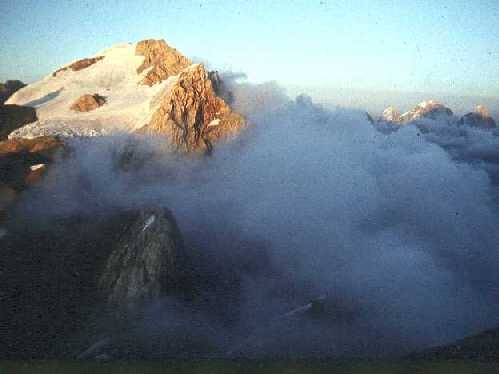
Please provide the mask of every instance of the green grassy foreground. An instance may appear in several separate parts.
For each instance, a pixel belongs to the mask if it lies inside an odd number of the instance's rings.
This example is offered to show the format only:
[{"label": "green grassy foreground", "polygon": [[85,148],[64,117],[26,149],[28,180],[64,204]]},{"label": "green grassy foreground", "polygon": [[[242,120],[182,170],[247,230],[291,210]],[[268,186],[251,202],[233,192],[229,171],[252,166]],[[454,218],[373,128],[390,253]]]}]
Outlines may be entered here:
[{"label": "green grassy foreground", "polygon": [[127,374],[184,373],[208,374],[271,373],[297,374],[334,373],[386,374],[433,373],[451,374],[472,373],[480,374],[499,373],[499,363],[488,363],[465,361],[400,362],[390,363],[368,362],[270,362],[206,360],[202,361],[149,363],[94,363],[49,361],[16,362],[0,361],[0,374],[25,374],[29,373],[46,374],[65,374],[69,373],[86,374],[109,374],[114,373]]}]

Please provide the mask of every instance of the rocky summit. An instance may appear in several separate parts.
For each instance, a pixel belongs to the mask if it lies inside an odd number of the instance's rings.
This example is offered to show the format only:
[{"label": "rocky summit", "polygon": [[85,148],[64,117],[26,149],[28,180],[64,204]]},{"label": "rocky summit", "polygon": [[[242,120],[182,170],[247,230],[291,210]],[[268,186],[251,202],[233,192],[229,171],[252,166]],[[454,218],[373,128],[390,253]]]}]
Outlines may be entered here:
[{"label": "rocky summit", "polygon": [[427,100],[429,101],[424,101],[419,104],[412,110],[401,115],[398,121],[404,123],[423,118],[436,119],[441,116],[446,116],[444,117],[452,116],[453,114],[452,110],[451,110],[442,104],[436,101],[432,100]]},{"label": "rocky summit", "polygon": [[144,56],[144,61],[137,69],[137,73],[140,74],[147,70],[146,74],[140,82],[142,84],[149,86],[162,82],[171,76],[176,76],[183,70],[193,63],[190,60],[184,56],[175,49],[171,47],[163,40],[157,40],[151,39],[140,41],[136,46],[135,54],[139,56]]},{"label": "rocky summit", "polygon": [[196,64],[162,40],[150,40],[118,45],[100,52],[92,57],[81,59],[64,66],[43,79],[19,90],[7,100],[7,104],[31,107],[37,112],[31,123],[7,127],[11,130],[9,138],[31,138],[39,136],[60,136],[65,137],[107,135],[130,133],[160,136],[175,149],[183,151],[210,151],[218,140],[231,138],[245,126],[244,118],[232,110],[222,97],[231,97],[220,90],[223,85],[219,75],[206,71],[203,65]]},{"label": "rocky summit", "polygon": [[488,129],[496,128],[497,126],[495,120],[491,117],[490,112],[487,108],[479,104],[474,111],[466,114],[459,120],[459,125],[466,125],[479,128]]}]

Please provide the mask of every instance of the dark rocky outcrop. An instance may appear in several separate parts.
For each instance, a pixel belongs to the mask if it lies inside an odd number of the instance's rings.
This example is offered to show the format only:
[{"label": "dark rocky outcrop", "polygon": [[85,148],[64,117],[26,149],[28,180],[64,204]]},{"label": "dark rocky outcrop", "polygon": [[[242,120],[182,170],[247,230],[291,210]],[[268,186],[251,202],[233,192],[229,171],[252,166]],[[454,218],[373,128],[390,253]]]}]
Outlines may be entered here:
[{"label": "dark rocky outcrop", "polygon": [[4,83],[0,83],[0,105],[4,103],[10,96],[18,90],[26,86],[22,81],[16,80],[8,80]]},{"label": "dark rocky outcrop", "polygon": [[65,67],[59,69],[55,71],[51,76],[56,77],[58,73],[62,72],[67,70],[78,71],[82,70],[96,63],[104,58],[104,56],[96,56],[98,57],[89,58],[85,58],[77,61]]},{"label": "dark rocky outcrop", "polygon": [[126,230],[114,247],[107,261],[105,269],[100,278],[99,284],[106,297],[108,304],[122,311],[130,310],[145,303],[149,303],[167,294],[173,287],[175,279],[176,258],[177,250],[182,244],[180,234],[172,215],[168,211],[156,209],[138,211]]},{"label": "dark rocky outcrop", "polygon": [[0,259],[0,291],[2,298],[2,312],[0,316],[0,326],[3,326],[0,350],[2,358],[28,358],[73,357],[84,350],[88,343],[103,333],[116,333],[116,327],[129,328],[137,315],[130,313],[130,306],[154,302],[158,298],[167,294],[176,286],[173,282],[176,263],[176,251],[181,246],[182,240],[173,217],[168,211],[160,209],[135,210],[79,214],[60,218],[45,214],[28,215],[18,212],[15,220],[11,220],[0,240],[2,255]]},{"label": "dark rocky outcrop", "polygon": [[242,116],[232,111],[222,98],[217,96],[207,73],[202,65],[193,65],[180,73],[173,87],[162,97],[159,109],[154,113],[150,123],[141,129],[139,133],[166,135],[177,149],[181,151],[211,151],[214,143],[220,140],[233,137],[246,125]]},{"label": "dark rocky outcrop", "polygon": [[175,49],[171,47],[163,40],[148,39],[138,42],[136,48],[136,55],[140,56],[144,56],[144,61],[137,69],[137,73],[140,74],[147,69],[150,69],[140,83],[141,84],[149,86],[159,83],[171,76],[177,75],[184,69],[188,67],[192,62]]},{"label": "dark rocky outcrop", "polygon": [[464,338],[459,340],[454,343],[430,349],[410,355],[409,358],[415,359],[436,360],[468,360],[491,361],[499,361],[499,328],[495,328],[470,336]]},{"label": "dark rocky outcrop", "polygon": [[490,112],[486,107],[479,105],[474,112],[467,113],[457,122],[461,125],[465,125],[485,129],[491,129],[497,127],[495,120],[491,117]]},{"label": "dark rocky outcrop", "polygon": [[80,97],[71,105],[70,110],[81,112],[86,112],[94,110],[100,107],[106,103],[106,98],[97,94],[87,94]]},{"label": "dark rocky outcrop", "polygon": [[0,105],[0,141],[7,139],[8,135],[13,131],[25,125],[36,121],[37,119],[36,110],[31,107],[16,105],[12,105]]},{"label": "dark rocky outcrop", "polygon": [[53,162],[56,154],[64,148],[64,143],[59,138],[49,137],[40,137],[33,139],[10,139],[0,143],[0,202],[0,223],[5,220],[8,208],[15,200],[16,196],[27,188],[37,183],[47,171],[47,165]]},{"label": "dark rocky outcrop", "polygon": [[223,99],[228,105],[232,105],[234,100],[234,95],[232,91],[228,88],[218,72],[219,71],[208,71],[208,77],[211,81],[215,94]]}]

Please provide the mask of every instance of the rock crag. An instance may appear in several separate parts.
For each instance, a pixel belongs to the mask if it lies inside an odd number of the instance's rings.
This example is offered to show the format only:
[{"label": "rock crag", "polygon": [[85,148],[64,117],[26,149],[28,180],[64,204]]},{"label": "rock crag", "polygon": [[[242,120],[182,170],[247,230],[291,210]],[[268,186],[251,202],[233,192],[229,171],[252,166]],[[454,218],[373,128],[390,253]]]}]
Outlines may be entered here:
[{"label": "rock crag", "polygon": [[233,137],[246,125],[242,116],[232,111],[225,101],[216,95],[211,81],[202,64],[191,66],[180,73],[176,81],[169,91],[161,99],[161,103],[158,110],[154,113],[150,123],[138,132],[148,134],[159,134],[166,135],[177,149],[181,151],[211,151],[214,142]]},{"label": "rock crag", "polygon": [[137,73],[140,74],[145,70],[150,69],[139,83],[144,85],[152,86],[165,80],[171,76],[174,76],[193,63],[189,59],[184,56],[175,49],[171,47],[163,40],[156,40],[151,39],[140,41],[136,46],[135,55],[144,56],[144,61],[137,69]]},{"label": "rock crag", "polygon": [[81,112],[88,112],[96,109],[100,107],[106,103],[106,98],[97,94],[87,94],[80,97],[71,105],[70,109],[74,111]]}]

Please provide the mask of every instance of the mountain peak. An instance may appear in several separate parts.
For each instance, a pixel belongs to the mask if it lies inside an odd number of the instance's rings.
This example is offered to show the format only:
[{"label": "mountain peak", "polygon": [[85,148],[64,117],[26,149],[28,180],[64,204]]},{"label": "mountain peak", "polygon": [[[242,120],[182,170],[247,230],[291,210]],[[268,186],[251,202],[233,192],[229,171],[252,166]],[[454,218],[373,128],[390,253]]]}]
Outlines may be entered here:
[{"label": "mountain peak", "polygon": [[439,102],[435,100],[425,100],[417,105],[414,109],[401,115],[399,120],[402,122],[407,122],[422,118],[426,118],[435,119],[441,116],[452,116],[453,112],[448,108]]},{"label": "mountain peak", "polygon": [[457,122],[461,125],[466,125],[485,129],[489,129],[497,127],[496,123],[492,117],[491,118],[490,111],[485,106],[481,105],[477,105],[474,112],[467,113]]},{"label": "mountain peak", "polygon": [[243,117],[231,111],[230,107],[219,95],[225,94],[220,76],[215,73],[207,73],[203,65],[196,64],[162,40],[147,39],[134,44],[120,44],[100,52],[93,57],[81,59],[64,66],[53,74],[18,91],[9,99],[9,103],[35,107],[38,121],[15,130],[9,137],[33,137],[46,135],[81,136],[110,135],[114,133],[145,133],[153,135],[167,135],[177,149],[186,151],[199,150],[210,150],[216,140],[233,136],[245,123]]},{"label": "mountain peak", "polygon": [[490,112],[488,108],[482,105],[477,105],[475,109],[475,112],[480,114],[481,115],[486,118],[491,118],[491,116]]}]

